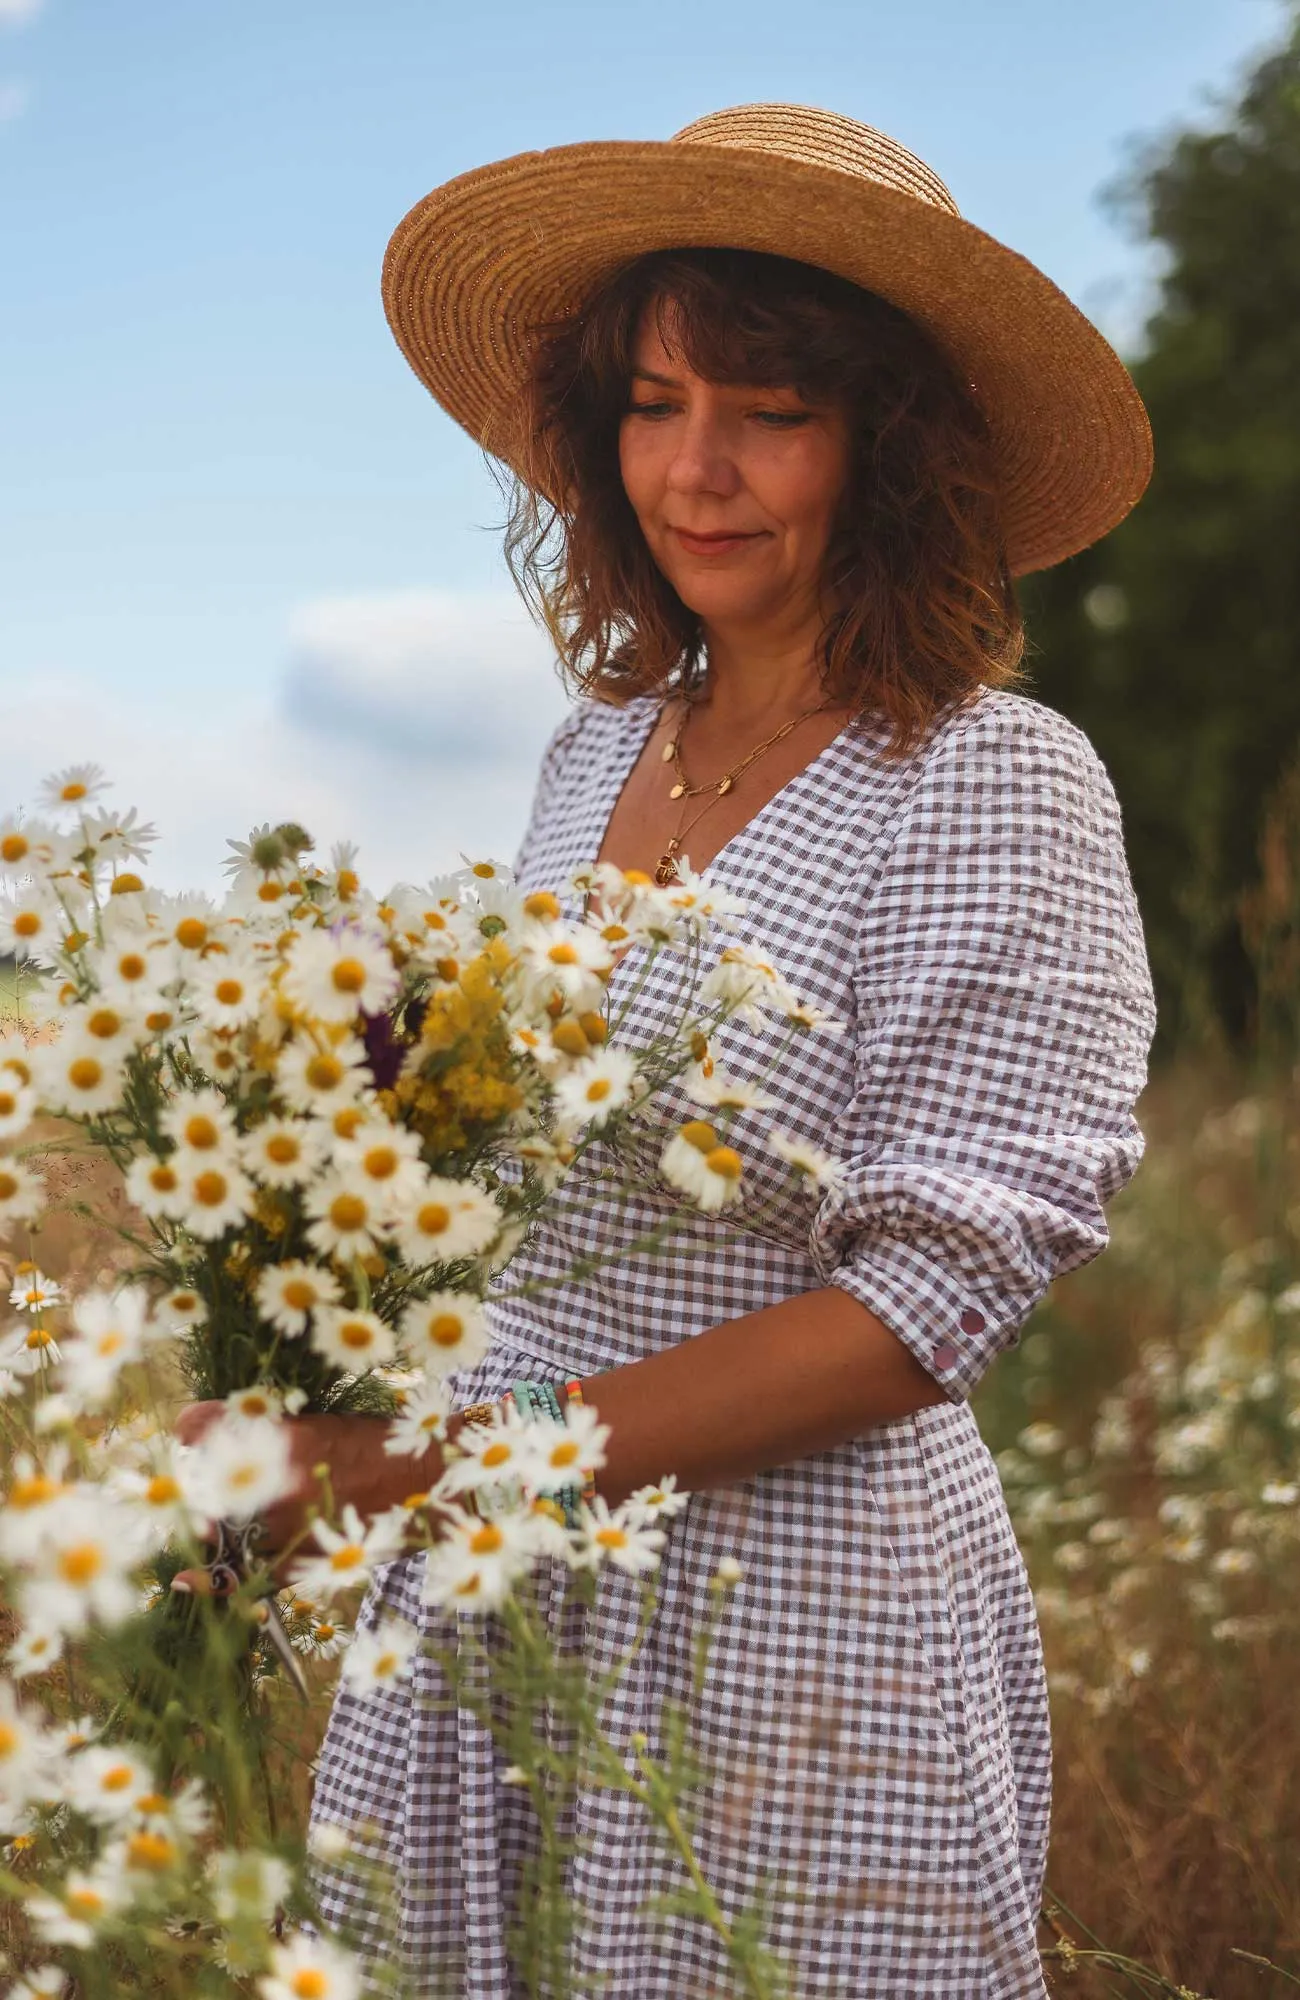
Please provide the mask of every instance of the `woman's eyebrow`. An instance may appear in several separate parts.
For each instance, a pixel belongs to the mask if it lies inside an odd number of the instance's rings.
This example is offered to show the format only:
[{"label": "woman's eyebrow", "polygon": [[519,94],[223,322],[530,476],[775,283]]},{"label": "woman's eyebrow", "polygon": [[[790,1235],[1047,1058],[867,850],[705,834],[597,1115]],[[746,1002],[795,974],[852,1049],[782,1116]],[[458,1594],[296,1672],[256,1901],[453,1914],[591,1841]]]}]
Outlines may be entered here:
[{"label": "woman's eyebrow", "polygon": [[632,380],[644,380],[662,386],[675,389],[679,389],[683,387],[682,381],[659,374],[644,368],[635,367],[632,372]]}]

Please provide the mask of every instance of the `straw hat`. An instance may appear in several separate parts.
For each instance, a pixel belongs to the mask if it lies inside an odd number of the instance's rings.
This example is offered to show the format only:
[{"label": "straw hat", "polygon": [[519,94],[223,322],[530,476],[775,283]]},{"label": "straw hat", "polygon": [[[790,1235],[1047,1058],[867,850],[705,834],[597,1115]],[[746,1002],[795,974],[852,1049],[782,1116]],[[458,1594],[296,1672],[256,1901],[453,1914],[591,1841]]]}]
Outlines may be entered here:
[{"label": "straw hat", "polygon": [[764,103],[725,110],[699,119],[665,142],[597,142],[521,154],[459,176],[431,192],[408,213],[391,237],[383,269],[383,298],[390,325],[410,364],[445,409],[481,443],[509,462],[518,432],[533,327],[574,313],[616,269],[652,249],[722,245],[771,253],[825,268],[879,295],[912,315],[951,357],[987,419],[1002,483],[1008,557],[1015,574],[1047,567],[1102,537],[1136,504],[1151,474],[1151,436],[1143,405],[1122,362],[1093,325],[1038,268],[961,217],[948,190],[925,164],[885,134],[829,111]]}]

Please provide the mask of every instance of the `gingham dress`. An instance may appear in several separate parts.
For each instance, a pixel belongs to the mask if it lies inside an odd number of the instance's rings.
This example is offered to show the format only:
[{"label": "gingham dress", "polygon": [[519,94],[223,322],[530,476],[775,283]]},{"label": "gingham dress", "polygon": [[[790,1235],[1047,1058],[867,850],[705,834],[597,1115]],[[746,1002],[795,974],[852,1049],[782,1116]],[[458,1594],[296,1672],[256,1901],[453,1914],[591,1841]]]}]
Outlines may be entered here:
[{"label": "gingham dress", "polygon": [[[494,1305],[491,1355],[456,1384],[463,1401],[497,1397],[516,1377],[588,1376],[636,1360],[721,1322],[830,1283],[867,1305],[940,1381],[945,1401],[727,1489],[698,1495],[670,1527],[653,1627],[605,1718],[620,1744],[642,1729],[655,1747],[664,1697],[689,1698],[693,1643],[721,1557],[742,1563],[694,1716],[710,1775],[694,1811],[703,1874],[733,1915],[765,1890],[768,1943],[787,1964],[796,2000],[1029,2000],[1045,1992],[1035,1937],[1050,1815],[1050,1741],[1040,1644],[1031,1595],[992,1461],[966,1398],[1058,1274],[1089,1261],[1107,1242],[1103,1203],[1132,1176],[1143,1147],[1134,1115],[1154,1020],[1149,974],[1113,789],[1085,736],[1054,712],[1026,698],[986,690],[906,761],[886,761],[879,730],[850,726],[718,853],[707,876],[746,901],[741,931],[847,1032],[798,1040],[766,1085],[778,1109],[744,1114],[735,1129],[750,1165],[744,1205],[693,1224],[685,1250],[634,1255],[576,1283]],[[408,1684],[368,1700],[337,1699],[318,1770],[316,1819],[377,1824],[398,1892],[395,1928],[345,1871],[322,1877],[323,1912],[402,1964],[405,1995],[511,2000],[524,1991],[508,1932],[533,1814],[482,1726],[449,1705],[439,1668],[424,1659]],[[570,1886],[577,1908],[569,1991],[621,2000],[689,2000],[736,1991],[714,1936],[697,1921],[647,1913],[647,1901],[683,1880],[662,1838],[623,1795],[595,1790],[576,1799]],[[550,744],[519,866],[525,886],[556,886],[597,851],[612,808],[652,728],[656,705],[640,699],[620,710],[584,703]],[[641,1236],[667,1209],[667,1191],[616,1203],[580,1171],[501,1282],[566,1272],[575,1257]],[[783,1183],[762,1139],[775,1122],[848,1164],[842,1189],[753,1216]],[[637,1584],[609,1573],[580,1639],[594,1669],[629,1646],[641,1598]],[[388,1567],[362,1613],[369,1625],[386,1604],[447,1645],[450,1621],[421,1604],[421,1557]],[[729,1073],[758,1077],[780,1031],[729,1024],[716,1051]],[[679,968],[665,958],[634,1003],[625,1034],[648,1036],[670,1015]],[[614,976],[614,1005],[638,970],[634,956]]]}]

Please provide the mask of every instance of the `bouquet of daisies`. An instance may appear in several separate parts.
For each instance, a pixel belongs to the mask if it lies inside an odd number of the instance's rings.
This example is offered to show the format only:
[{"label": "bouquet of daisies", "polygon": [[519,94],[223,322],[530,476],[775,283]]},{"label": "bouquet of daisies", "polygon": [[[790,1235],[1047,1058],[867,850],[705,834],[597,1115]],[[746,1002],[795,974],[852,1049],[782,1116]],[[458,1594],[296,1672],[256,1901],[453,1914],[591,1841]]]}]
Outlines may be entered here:
[{"label": "bouquet of daisies", "polygon": [[[714,1071],[709,1038],[725,1019],[784,1015],[792,1034],[824,1027],[762,959],[733,941],[707,966],[708,944],[736,907],[687,871],[670,887],[594,865],[556,893],[522,894],[496,863],[377,896],[363,887],[349,846],[319,864],[301,827],[264,825],[234,849],[225,901],[161,894],[144,879],[153,830],[103,804],[100,773],[78,766],[48,781],[39,814],[0,819],[0,950],[18,965],[13,1026],[0,1037],[0,1223],[16,1315],[0,1340],[0,1409],[10,1441],[0,1540],[11,1684],[0,1683],[0,1837],[47,1854],[42,1888],[0,1875],[44,1943],[86,1953],[102,1936],[135,1939],[142,1909],[170,1922],[197,1897],[235,1973],[267,1964],[266,1912],[307,1895],[300,1873],[229,1846],[249,1812],[247,1712],[231,1691],[268,1665],[267,1626],[281,1656],[338,1657],[354,1687],[376,1690],[408,1671],[418,1640],[389,1621],[351,1646],[338,1602],[402,1549],[425,1542],[429,1598],[456,1611],[494,1610],[525,1620],[515,1586],[543,1555],[588,1578],[607,1563],[650,1574],[680,1496],[669,1479],[617,1508],[547,1504],[600,1468],[607,1433],[591,1410],[523,1424],[516,1413],[463,1432],[437,1488],[370,1520],[322,1505],[278,1610],[256,1558],[257,1519],[292,1487],[285,1419],[304,1412],[383,1415],[388,1453],[418,1455],[446,1435],[447,1376],[485,1351],[485,1294],[529,1224],[586,1146],[646,1132],[649,1100],[683,1077],[701,1112],[655,1139],[659,1175],[681,1193],[682,1217],[735,1200],[744,1169],[728,1123],[762,1097]],[[56,1167],[70,1158],[110,1170],[122,1193],[111,1279],[70,1297],[39,1268]],[[623,1047],[609,983],[619,956],[682,958],[680,1017],[646,1046]],[[11,1683],[50,1673],[93,1640],[112,1712],[50,1720],[19,1700]],[[200,1611],[188,1653],[159,1632],[178,1607],[164,1585],[183,1561],[226,1566],[226,1616]],[[181,1386],[227,1407],[197,1448],[177,1451],[163,1420]],[[771,1143],[795,1175],[827,1177],[832,1164],[774,1133]],[[191,1863],[210,1853],[201,1896]]]}]

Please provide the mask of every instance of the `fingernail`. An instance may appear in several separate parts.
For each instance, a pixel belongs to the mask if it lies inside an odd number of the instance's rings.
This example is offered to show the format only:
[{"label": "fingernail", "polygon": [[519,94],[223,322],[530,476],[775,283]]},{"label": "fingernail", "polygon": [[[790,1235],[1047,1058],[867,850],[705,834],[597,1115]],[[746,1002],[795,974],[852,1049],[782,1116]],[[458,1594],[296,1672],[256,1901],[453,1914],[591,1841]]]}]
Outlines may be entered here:
[{"label": "fingernail", "polygon": [[170,1585],[171,1593],[185,1595],[193,1595],[193,1587],[189,1582],[178,1576],[173,1579]]}]

